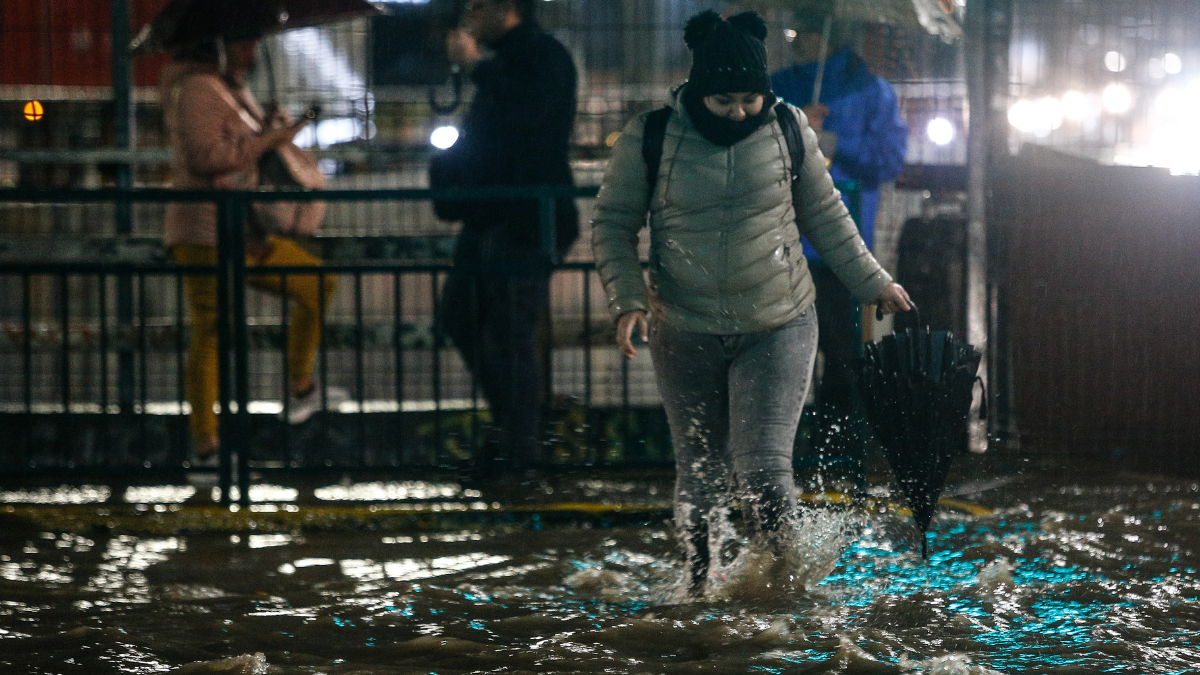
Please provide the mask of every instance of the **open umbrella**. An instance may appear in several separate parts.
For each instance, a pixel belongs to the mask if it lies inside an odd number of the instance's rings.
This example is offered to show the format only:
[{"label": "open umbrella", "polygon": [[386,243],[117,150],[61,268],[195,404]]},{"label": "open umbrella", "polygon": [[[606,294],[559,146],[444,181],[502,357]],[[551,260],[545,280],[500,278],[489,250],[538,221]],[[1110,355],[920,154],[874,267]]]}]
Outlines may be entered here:
[{"label": "open umbrella", "polygon": [[953,0],[759,0],[759,4],[782,9],[788,9],[820,16],[825,16],[834,20],[853,21],[923,29],[948,41],[956,40],[962,37],[963,31]]},{"label": "open umbrella", "polygon": [[[880,342],[866,344],[860,372],[860,383],[868,419],[883,447],[889,464],[922,535],[922,557],[927,556],[926,532],[934,513],[953,458],[967,452],[967,423],[972,402],[973,389],[982,355],[973,346],[955,338],[950,332],[920,328],[884,337]],[[981,408],[981,417],[986,417],[986,410]]]},{"label": "open umbrella", "polygon": [[762,5],[801,12],[825,17],[820,51],[811,102],[819,103],[833,20],[862,22],[923,29],[949,42],[962,38],[963,30],[955,9],[955,0],[760,0]]},{"label": "open umbrella", "polygon": [[135,55],[174,50],[199,44],[221,37],[228,39],[257,36],[298,28],[306,27],[377,14],[378,10],[366,0],[171,0],[139,34],[130,45],[130,52]]}]

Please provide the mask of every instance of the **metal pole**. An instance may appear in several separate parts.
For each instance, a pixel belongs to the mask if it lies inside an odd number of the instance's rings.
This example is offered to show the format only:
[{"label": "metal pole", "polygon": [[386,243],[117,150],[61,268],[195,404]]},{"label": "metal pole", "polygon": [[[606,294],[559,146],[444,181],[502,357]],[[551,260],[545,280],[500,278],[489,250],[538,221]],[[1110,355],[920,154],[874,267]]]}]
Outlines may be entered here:
[{"label": "metal pole", "polygon": [[[1005,234],[1000,227],[992,228],[988,243],[990,256],[988,305],[989,317],[989,373],[989,410],[995,412],[989,415],[988,428],[990,438],[1004,437],[1006,447],[1015,448],[1019,445],[1020,435],[1013,412],[1014,408],[1010,342],[1007,336],[1007,304],[1001,292],[1005,254]],[[1009,90],[1009,57],[1013,20],[1013,0],[988,0],[986,72],[990,106],[990,120],[988,138],[991,166],[995,167],[998,160],[1008,155],[1008,126],[1006,113]],[[989,214],[993,212],[989,203]]]},{"label": "metal pole", "polygon": [[[965,53],[969,116],[968,155],[968,211],[966,269],[967,340],[984,354],[979,373],[986,385],[988,377],[987,266],[987,205],[986,201],[989,161],[990,111],[987,59],[987,28],[990,9],[988,0],[968,0],[965,36]],[[987,448],[986,423],[978,420],[978,411],[982,401],[978,394],[972,404],[969,447],[974,452],[984,452]]]},{"label": "metal pole", "polygon": [[[218,238],[216,279],[217,293],[217,304],[219,423],[220,450],[218,482],[221,506],[228,506],[231,502],[232,472],[232,449],[236,441],[235,426],[230,404],[236,396],[230,358],[233,339],[230,322],[230,264],[232,244],[230,233],[231,212],[234,207],[233,200],[227,197],[217,200],[217,234]],[[191,414],[198,414],[194,409]]]},{"label": "metal pole", "polygon": [[833,19],[832,12],[825,17],[822,32],[820,51],[815,76],[812,99],[811,104],[819,103],[822,90],[824,72],[828,56],[829,44]]},{"label": "metal pole", "polygon": [[[111,0],[111,70],[113,85],[114,138],[118,150],[132,150],[135,146],[136,119],[133,98],[132,63],[128,48],[131,33],[130,0]],[[133,351],[126,345],[118,349],[118,404],[123,414],[134,410],[135,389],[135,368]],[[119,331],[127,335],[131,334],[133,318],[133,280],[128,274],[117,276],[117,315]],[[116,233],[119,237],[132,234],[132,211],[130,202],[122,200],[115,203]],[[117,165],[117,187],[123,191],[133,188],[132,165],[126,163]]]},{"label": "metal pole", "polygon": [[[112,43],[111,48],[111,71],[113,83],[114,134],[117,149],[132,150],[136,144],[134,139],[136,126],[135,109],[132,96],[133,81],[132,74],[132,63],[128,48],[130,41],[130,21],[129,0],[111,0]],[[132,174],[131,165],[123,164],[118,166],[118,188],[127,189],[132,186]],[[124,203],[127,215],[130,204]]]},{"label": "metal pole", "polygon": [[235,453],[230,459],[231,468],[236,471],[239,490],[239,503],[244,507],[250,506],[250,484],[247,464],[250,447],[247,442],[249,425],[249,345],[247,325],[246,292],[246,256],[245,225],[249,203],[241,199],[232,200],[232,211],[226,221],[229,227],[229,261],[231,268],[231,318],[233,325],[234,387],[238,411],[232,416],[234,434],[224,437],[232,440],[231,452]]},{"label": "metal pole", "polygon": [[548,263],[552,264],[558,261],[556,222],[556,199],[552,197],[542,196],[538,201],[539,227],[542,253]]}]

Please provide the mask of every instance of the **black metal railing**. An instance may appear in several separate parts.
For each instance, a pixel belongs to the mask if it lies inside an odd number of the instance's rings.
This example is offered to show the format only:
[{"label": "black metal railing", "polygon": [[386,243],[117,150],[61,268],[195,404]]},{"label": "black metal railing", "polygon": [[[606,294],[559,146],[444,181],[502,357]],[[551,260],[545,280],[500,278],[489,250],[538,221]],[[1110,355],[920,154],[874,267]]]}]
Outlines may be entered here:
[{"label": "black metal railing", "polygon": [[[316,266],[247,266],[245,228],[250,203],[270,200],[348,202],[537,199],[543,249],[535,264],[553,276],[540,339],[544,382],[543,441],[550,465],[570,468],[590,466],[669,466],[672,457],[669,434],[647,363],[630,364],[613,349],[612,330],[593,262],[556,260],[555,209],[560,198],[595,198],[597,188],[538,187],[530,188],[334,190],[321,192],[258,192],[150,190],[0,190],[0,205],[144,205],[205,202],[217,205],[218,238],[216,265],[184,266],[151,251],[153,242],[129,237],[61,241],[72,256],[22,255],[22,240],[7,240],[0,251],[0,439],[0,471],[11,477],[105,474],[176,473],[190,468],[185,364],[190,341],[185,298],[185,279],[205,276],[216,280],[220,454],[217,472],[221,500],[248,500],[251,474],[362,470],[397,472],[477,468],[490,413],[473,378],[435,325],[441,285],[451,271],[449,236],[361,238],[321,242],[326,250],[351,251]],[[288,285],[300,275],[317,278],[321,337],[314,374],[323,392],[336,374],[352,391],[343,416],[323,406],[312,422],[293,427],[280,418],[288,413]],[[263,318],[260,304],[253,317],[247,289],[266,276],[279,280],[278,314]],[[574,311],[555,311],[554,296],[578,292]],[[347,291],[330,307],[322,290],[335,279]],[[856,217],[859,203],[855,185],[841,184]],[[559,370],[572,378],[555,382]]]},{"label": "black metal railing", "polygon": [[[562,316],[547,310],[542,342],[548,429],[545,439],[556,465],[669,462],[669,441],[659,408],[631,403],[630,366],[621,358],[617,383],[605,383],[620,394],[596,401],[597,378],[613,379],[593,366],[598,345],[611,343],[611,325],[603,307],[597,313],[593,296],[599,289],[592,263],[556,260],[555,209],[559,198],[594,198],[596,188],[541,187],[462,190],[334,190],[321,193],[146,190],[0,190],[0,203],[63,204],[215,203],[217,210],[217,260],[214,266],[182,266],[169,261],[101,262],[82,260],[0,260],[0,290],[6,341],[0,347],[5,392],[0,427],[11,441],[0,453],[0,464],[17,473],[88,471],[181,470],[189,456],[184,372],[188,343],[184,290],[186,277],[207,276],[216,280],[220,441],[219,487],[226,502],[236,480],[242,501],[248,500],[250,472],[367,468],[410,469],[470,465],[477,459],[486,408],[470,375],[443,363],[458,358],[432,326],[441,284],[453,267],[448,261],[329,262],[320,266],[267,267],[247,266],[245,228],[249,204],[268,200],[365,202],[446,199],[537,199],[543,246],[539,262],[558,284],[580,291],[579,316]],[[336,359],[339,371],[349,370],[352,415],[318,415],[318,423],[291,428],[276,415],[250,409],[262,384],[253,379],[254,353],[278,351],[284,375],[278,397],[286,415],[288,302],[283,292],[278,324],[251,322],[246,290],[253,280],[273,276],[283,289],[299,275],[315,276],[321,289],[333,279],[348,283],[350,323],[331,322],[322,291],[319,321],[323,333],[314,376],[324,389]],[[555,391],[555,362],[572,349],[583,359],[568,395]],[[387,315],[368,317],[368,293],[392,296]],[[407,304],[420,302],[428,322],[410,322]],[[113,381],[133,381],[133,393],[112,396]],[[113,318],[118,305],[133,307],[132,315]],[[467,395],[449,401],[444,393],[451,389]]]}]

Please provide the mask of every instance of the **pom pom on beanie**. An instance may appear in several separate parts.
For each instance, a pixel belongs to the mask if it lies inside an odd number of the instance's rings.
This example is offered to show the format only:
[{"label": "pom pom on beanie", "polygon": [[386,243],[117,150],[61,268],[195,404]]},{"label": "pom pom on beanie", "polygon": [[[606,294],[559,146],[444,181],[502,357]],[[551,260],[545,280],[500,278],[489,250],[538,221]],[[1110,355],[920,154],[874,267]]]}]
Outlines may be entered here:
[{"label": "pom pom on beanie", "polygon": [[688,84],[694,95],[705,96],[723,93],[748,92],[766,94],[770,92],[770,80],[767,65],[765,41],[768,26],[757,13],[751,11],[739,13],[726,20],[710,10],[692,17],[685,26],[684,40],[693,54],[693,62]]}]

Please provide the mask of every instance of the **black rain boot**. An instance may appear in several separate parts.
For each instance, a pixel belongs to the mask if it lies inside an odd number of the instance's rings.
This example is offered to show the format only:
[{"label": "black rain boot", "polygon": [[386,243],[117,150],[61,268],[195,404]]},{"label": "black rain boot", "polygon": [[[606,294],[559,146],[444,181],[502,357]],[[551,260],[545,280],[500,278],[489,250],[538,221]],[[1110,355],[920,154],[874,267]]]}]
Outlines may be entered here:
[{"label": "black rain boot", "polygon": [[698,598],[704,595],[710,563],[710,556],[708,544],[708,530],[706,522],[694,528],[689,528],[686,537],[685,547],[687,551],[687,559],[689,570],[688,592],[689,596]]}]

